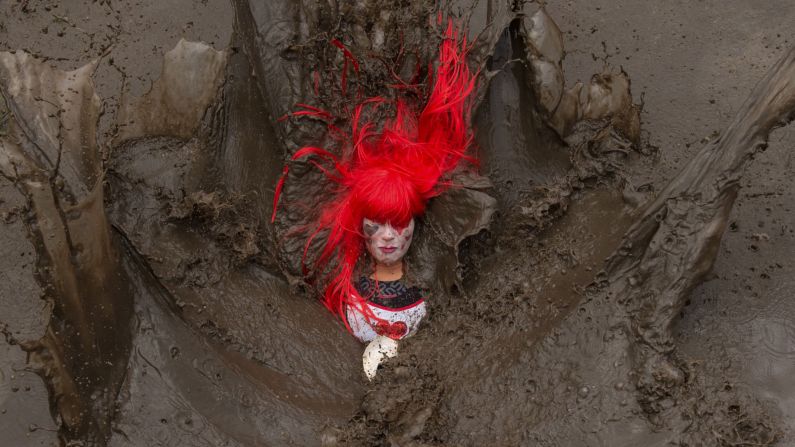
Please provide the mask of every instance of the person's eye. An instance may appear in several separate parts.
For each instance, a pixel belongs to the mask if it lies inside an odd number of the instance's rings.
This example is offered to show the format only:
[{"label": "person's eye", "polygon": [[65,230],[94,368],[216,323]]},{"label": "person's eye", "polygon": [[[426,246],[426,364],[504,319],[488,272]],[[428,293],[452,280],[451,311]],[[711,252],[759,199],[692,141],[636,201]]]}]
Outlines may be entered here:
[{"label": "person's eye", "polygon": [[364,232],[368,235],[371,236],[377,232],[379,227],[377,225],[365,224],[364,228]]}]

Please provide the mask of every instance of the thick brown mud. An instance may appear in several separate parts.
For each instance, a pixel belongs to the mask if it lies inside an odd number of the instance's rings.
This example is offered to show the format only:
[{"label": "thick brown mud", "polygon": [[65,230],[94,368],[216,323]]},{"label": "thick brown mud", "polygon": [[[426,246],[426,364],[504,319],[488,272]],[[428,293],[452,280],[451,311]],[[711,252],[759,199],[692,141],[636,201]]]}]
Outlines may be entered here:
[{"label": "thick brown mud", "polygon": [[[289,154],[304,144],[328,144],[323,124],[299,119],[281,120],[301,101],[339,112],[357,89],[369,95],[394,95],[386,84],[423,82],[440,36],[433,27],[437,2],[205,2],[14,2],[0,6],[0,173],[0,267],[0,445],[232,446],[275,445],[788,445],[794,438],[793,329],[791,253],[793,249],[792,127],[770,133],[795,118],[795,52],[790,29],[795,9],[783,1],[765,7],[715,4],[659,6],[656,2],[575,2],[517,6],[517,2],[453,2],[477,42],[469,62],[481,72],[473,118],[482,168],[456,176],[457,187],[431,203],[408,259],[411,274],[434,291],[426,324],[369,383],[361,373],[361,347],[317,301],[313,287],[300,276],[300,240],[287,234],[312,216],[313,204],[327,196],[324,182],[308,168],[293,164],[276,225],[269,224],[274,185]],[[341,53],[328,42],[338,37],[360,58],[361,72],[350,76],[348,92],[340,89]],[[683,42],[709,35],[701,46]]]}]

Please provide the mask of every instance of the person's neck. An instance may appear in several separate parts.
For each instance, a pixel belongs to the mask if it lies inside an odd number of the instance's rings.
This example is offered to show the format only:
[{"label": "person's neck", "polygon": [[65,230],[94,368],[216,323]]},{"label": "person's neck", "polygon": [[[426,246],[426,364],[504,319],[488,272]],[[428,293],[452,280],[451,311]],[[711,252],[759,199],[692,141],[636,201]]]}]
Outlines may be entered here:
[{"label": "person's neck", "polygon": [[403,265],[402,261],[391,265],[376,263],[374,272],[371,276],[371,278],[380,281],[395,281],[401,279],[403,275]]}]

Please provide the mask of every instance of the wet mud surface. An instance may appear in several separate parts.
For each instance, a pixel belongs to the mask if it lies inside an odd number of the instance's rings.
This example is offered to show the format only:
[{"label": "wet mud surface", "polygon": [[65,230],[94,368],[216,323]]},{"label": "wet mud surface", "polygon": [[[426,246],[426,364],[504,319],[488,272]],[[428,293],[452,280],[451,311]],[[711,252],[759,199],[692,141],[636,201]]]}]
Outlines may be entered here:
[{"label": "wet mud surface", "polygon": [[795,440],[795,369],[792,253],[795,249],[792,154],[795,110],[794,7],[787,2],[563,2],[517,9],[509,2],[456,2],[450,8],[469,17],[470,34],[479,38],[469,61],[482,72],[473,119],[482,166],[478,174],[461,173],[457,188],[432,202],[408,258],[411,271],[434,292],[426,324],[368,384],[361,371],[361,347],[315,299],[314,291],[300,276],[300,241],[285,235],[311,217],[312,203],[325,197],[323,182],[304,166],[294,165],[282,200],[289,205],[274,226],[269,223],[274,186],[287,156],[301,145],[328,143],[322,123],[283,118],[301,101],[339,111],[351,94],[340,89],[341,53],[327,42],[338,37],[362,60],[359,76],[350,71],[349,89],[391,95],[385,84],[423,79],[440,37],[432,25],[436,2],[208,2],[10,2],[0,6],[0,242],[3,248],[0,293],[0,445],[218,446],[289,445],[629,445],[788,445]]}]

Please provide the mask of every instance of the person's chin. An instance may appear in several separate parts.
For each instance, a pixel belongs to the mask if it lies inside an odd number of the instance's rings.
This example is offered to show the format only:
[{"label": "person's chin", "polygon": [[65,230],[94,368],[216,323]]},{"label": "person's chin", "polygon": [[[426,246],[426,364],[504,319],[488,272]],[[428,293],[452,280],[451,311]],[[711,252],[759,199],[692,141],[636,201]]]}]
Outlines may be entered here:
[{"label": "person's chin", "polygon": [[379,263],[385,266],[390,267],[395,265],[401,261],[401,258],[391,257],[392,256],[388,257],[384,257],[380,259],[376,259]]}]

